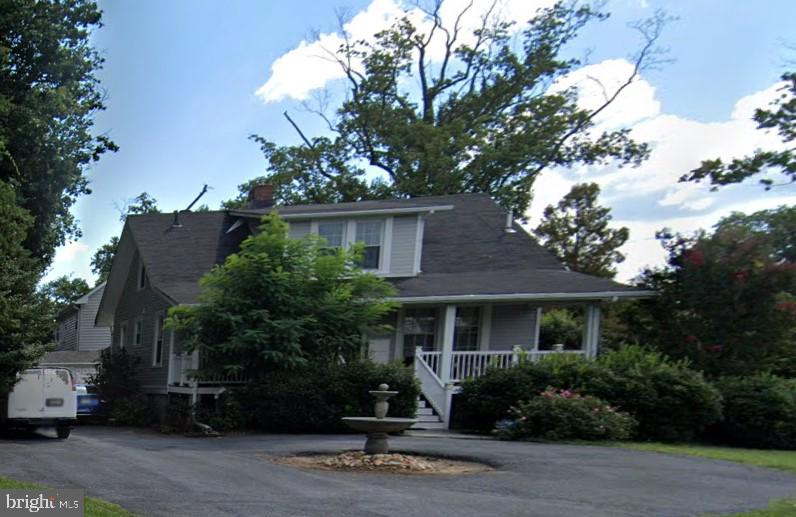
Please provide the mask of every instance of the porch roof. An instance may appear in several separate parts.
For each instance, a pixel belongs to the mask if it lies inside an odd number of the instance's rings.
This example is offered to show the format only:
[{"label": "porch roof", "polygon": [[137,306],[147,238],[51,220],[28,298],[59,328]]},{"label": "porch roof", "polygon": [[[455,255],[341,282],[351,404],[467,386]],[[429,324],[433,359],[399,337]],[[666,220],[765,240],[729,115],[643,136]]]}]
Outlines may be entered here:
[{"label": "porch roof", "polygon": [[410,302],[501,300],[592,300],[618,298],[633,298],[651,296],[655,293],[624,285],[607,279],[590,276],[566,270],[525,269],[516,270],[481,271],[422,274],[418,277],[401,279],[393,282],[399,292],[396,301]]}]

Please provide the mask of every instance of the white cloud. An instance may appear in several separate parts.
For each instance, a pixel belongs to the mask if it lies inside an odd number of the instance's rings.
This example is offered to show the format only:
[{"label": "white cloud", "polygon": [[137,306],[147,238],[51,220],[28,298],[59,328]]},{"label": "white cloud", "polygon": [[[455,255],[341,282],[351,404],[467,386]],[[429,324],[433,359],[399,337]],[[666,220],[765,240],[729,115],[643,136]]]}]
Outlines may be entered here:
[{"label": "white cloud", "polygon": [[[592,110],[596,109],[612,96],[633,73],[633,65],[624,59],[613,59],[580,68],[559,79],[552,87],[550,91],[560,91],[567,88],[574,87],[578,89],[579,105],[584,108]],[[660,113],[661,105],[655,97],[655,88],[646,80],[636,80],[621,92],[621,102],[614,102],[598,115],[595,121],[599,127],[613,128],[632,124]]]},{"label": "white cloud", "polygon": [[[599,129],[630,127],[635,140],[649,143],[652,149],[650,159],[637,168],[597,167],[580,167],[570,170],[544,171],[534,184],[535,198],[527,214],[533,225],[537,223],[545,206],[558,201],[574,182],[595,181],[602,187],[601,203],[616,210],[637,202],[640,197],[652,200],[649,206],[635,209],[633,217],[613,221],[613,227],[627,226],[631,233],[630,241],[622,248],[628,259],[619,266],[619,280],[630,280],[646,265],[662,265],[666,256],[654,236],[656,231],[668,226],[675,231],[688,233],[700,228],[708,228],[733,211],[750,212],[786,204],[796,204],[796,190],[788,188],[766,192],[756,185],[731,186],[712,193],[706,184],[677,182],[682,175],[695,168],[704,160],[719,157],[726,160],[750,153],[759,148],[776,149],[783,145],[776,133],[759,131],[751,118],[756,108],[766,106],[777,94],[783,83],[777,83],[763,90],[740,98],[734,105],[729,118],[722,121],[702,122],[667,113],[655,95],[655,88],[642,77],[624,91],[616,105],[606,110],[598,121]],[[578,86],[583,107],[593,108],[602,97],[602,92],[594,78],[604,85],[616,87],[631,69],[629,63],[621,60],[609,60],[574,72],[557,84],[556,88],[574,85]]]},{"label": "white cloud", "polygon": [[[334,80],[344,78],[344,74],[338,63],[333,60],[328,52],[337,50],[344,41],[344,34],[337,32],[321,33],[314,41],[302,40],[298,45],[275,60],[271,66],[270,75],[265,83],[256,90],[255,94],[266,102],[275,102],[287,99],[306,100],[312,91],[322,88]],[[398,18],[406,14],[420,30],[427,30],[430,25],[427,17],[416,8],[407,9],[400,0],[373,0],[366,9],[355,14],[342,28],[351,41],[374,40],[374,34],[389,27]],[[533,16],[538,8],[553,5],[553,0],[499,0],[494,13],[503,20],[517,22],[516,29]],[[492,0],[473,0],[473,5],[460,20],[460,43],[469,43],[472,39],[472,31],[479,26],[481,17],[492,3]],[[452,27],[459,13],[469,4],[469,0],[447,0],[441,8],[440,15],[446,27]],[[429,53],[431,61],[438,59],[443,55],[442,38],[437,38]]]},{"label": "white cloud", "polygon": [[63,245],[57,248],[52,265],[42,280],[42,282],[46,282],[64,275],[73,276],[89,279],[94,277],[89,268],[89,256],[90,250],[89,246],[83,243],[75,241],[70,241]]},{"label": "white cloud", "polygon": [[722,218],[733,212],[749,213],[783,205],[791,205],[796,204],[796,195],[789,196],[763,197],[725,206],[705,214],[674,217],[665,219],[641,221],[635,220],[621,220],[613,221],[613,225],[618,227],[625,226],[629,228],[631,238],[620,250],[626,255],[626,259],[618,268],[618,279],[624,281],[634,278],[645,266],[664,264],[666,257],[665,252],[655,237],[655,233],[664,228],[668,228],[677,233],[690,234],[699,229],[709,229]]}]

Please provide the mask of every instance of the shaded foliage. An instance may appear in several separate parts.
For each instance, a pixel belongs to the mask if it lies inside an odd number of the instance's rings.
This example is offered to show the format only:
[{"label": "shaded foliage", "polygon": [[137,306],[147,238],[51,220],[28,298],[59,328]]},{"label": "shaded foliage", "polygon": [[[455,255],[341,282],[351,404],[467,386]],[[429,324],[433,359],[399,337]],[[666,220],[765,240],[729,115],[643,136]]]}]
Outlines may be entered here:
[{"label": "shaded foliage", "polygon": [[32,215],[32,226],[25,239],[25,246],[44,267],[51,261],[55,247],[63,243],[68,236],[80,236],[76,221],[69,211],[78,196],[91,193],[83,171],[106,151],[117,148],[105,135],[94,136],[93,115],[104,108],[103,93],[95,76],[103,60],[90,44],[91,30],[100,26],[101,13],[94,2],[89,0],[55,1],[49,0],[39,1],[1,0],[0,5],[0,179],[16,190],[18,203]]},{"label": "shaded foliage", "polygon": [[33,219],[27,211],[18,206],[13,189],[0,179],[0,395],[9,391],[15,382],[17,373],[32,365],[35,360],[43,353],[50,334],[50,322],[47,317],[48,313],[46,300],[37,293],[36,285],[39,277],[39,266],[25,247],[26,237],[33,227]]}]

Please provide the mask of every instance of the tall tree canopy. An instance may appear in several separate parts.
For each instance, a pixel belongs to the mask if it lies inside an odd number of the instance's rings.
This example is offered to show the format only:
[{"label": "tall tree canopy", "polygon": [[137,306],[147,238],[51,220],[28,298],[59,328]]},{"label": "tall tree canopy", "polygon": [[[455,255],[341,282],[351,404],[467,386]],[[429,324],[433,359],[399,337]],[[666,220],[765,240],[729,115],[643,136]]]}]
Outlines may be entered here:
[{"label": "tall tree canopy", "polygon": [[[669,255],[667,267],[644,271],[641,284],[659,292],[656,298],[639,302],[637,309],[626,313],[633,333],[649,344],[654,344],[674,357],[688,357],[710,374],[740,374],[768,370],[789,376],[796,376],[796,269],[794,262],[784,257],[781,240],[777,235],[757,230],[740,215],[736,214],[718,223],[713,233],[700,232],[690,237],[662,233],[661,237]],[[785,208],[746,216],[752,221],[788,221],[782,216],[793,209]],[[796,226],[789,226],[788,235],[796,235]]]},{"label": "tall tree canopy", "polygon": [[215,268],[202,279],[201,304],[176,307],[170,311],[170,325],[180,332],[189,350],[198,349],[213,359],[205,362],[205,373],[218,374],[238,372],[253,380],[261,379],[271,371],[289,369],[312,361],[333,362],[341,358],[350,360],[361,357],[365,330],[379,326],[383,316],[395,307],[384,298],[395,293],[392,286],[377,276],[364,272],[355,265],[362,248],[329,252],[317,235],[309,235],[303,239],[289,239],[286,223],[274,214],[265,217],[259,233],[244,240],[239,252],[228,257],[223,265]]},{"label": "tall tree canopy", "polygon": [[[597,131],[594,119],[618,98],[620,93],[637,78],[639,72],[656,59],[656,41],[666,17],[660,15],[638,26],[645,40],[636,57],[634,70],[617,90],[607,92],[603,103],[592,110],[580,107],[578,88],[557,89],[556,82],[580,66],[581,61],[562,57],[563,50],[589,22],[603,19],[606,15],[588,6],[563,2],[541,11],[514,37],[510,24],[498,20],[495,5],[483,14],[481,26],[471,34],[465,34],[460,21],[473,4],[468,4],[452,24],[444,24],[440,13],[442,2],[438,0],[426,14],[427,26],[417,27],[407,16],[376,35],[374,41],[350,41],[328,52],[346,74],[347,96],[332,117],[317,109],[328,124],[330,136],[305,138],[303,145],[281,146],[259,136],[251,137],[259,143],[267,161],[268,175],[256,181],[274,183],[276,198],[283,203],[344,201],[393,196],[400,197],[485,191],[519,215],[528,207],[534,179],[544,168],[618,160],[619,164],[637,164],[648,155],[647,145],[634,143],[627,130]],[[383,179],[368,183],[365,172],[376,169]],[[241,203],[247,192],[244,184],[239,198],[226,204]]]},{"label": "tall tree canopy", "polygon": [[32,228],[27,233],[25,245],[43,268],[49,263],[56,247],[69,236],[80,235],[69,209],[79,195],[91,192],[83,170],[103,153],[117,148],[107,137],[92,134],[93,114],[104,108],[102,92],[95,74],[103,60],[89,43],[91,30],[100,26],[100,11],[92,0],[54,1],[0,0],[0,179],[16,190],[16,200],[32,217]]},{"label": "tall tree canopy", "polygon": [[38,265],[24,245],[28,233],[33,226],[33,219],[29,213],[18,206],[14,190],[0,179],[0,397],[12,387],[18,372],[29,366],[43,350],[50,330],[47,318],[47,308],[43,298],[35,291],[38,278]]},{"label": "tall tree canopy", "polygon": [[[702,162],[700,166],[682,177],[681,181],[699,181],[708,179],[714,190],[723,185],[739,183],[752,176],[778,173],[785,176],[790,183],[796,182],[796,148],[792,145],[796,137],[796,72],[789,72],[782,75],[784,83],[779,95],[772,103],[769,109],[757,109],[753,118],[761,130],[776,130],[783,142],[784,148],[780,150],[758,150],[750,156],[734,159],[725,164],[720,158]],[[769,175],[759,180],[768,190],[775,183]]]},{"label": "tall tree canopy", "polygon": [[545,210],[543,219],[534,231],[535,235],[539,237],[543,245],[572,270],[591,275],[612,278],[616,275],[615,265],[624,261],[625,256],[617,250],[629,239],[629,230],[624,227],[613,229],[608,226],[611,220],[610,209],[598,205],[599,187],[596,183],[575,184],[557,205],[548,205]]}]

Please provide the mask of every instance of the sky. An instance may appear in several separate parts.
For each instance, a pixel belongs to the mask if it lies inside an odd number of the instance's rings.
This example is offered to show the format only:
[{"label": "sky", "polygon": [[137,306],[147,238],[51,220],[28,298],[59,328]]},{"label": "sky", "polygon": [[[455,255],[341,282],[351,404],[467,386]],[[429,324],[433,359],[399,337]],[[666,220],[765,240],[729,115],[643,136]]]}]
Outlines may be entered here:
[{"label": "sky", "polygon": [[[106,110],[96,115],[96,132],[109,135],[121,149],[105,156],[86,172],[93,194],[80,198],[73,209],[82,229],[82,237],[59,248],[45,281],[65,274],[93,280],[89,260],[96,249],[122,230],[118,209],[144,190],[154,197],[163,211],[186,208],[206,183],[212,188],[201,200],[212,208],[237,194],[237,185],[265,173],[265,160],[250,135],[259,134],[279,144],[299,144],[299,137],[283,115],[286,110],[309,136],[324,135],[324,125],[300,104],[326,87],[332,93],[341,91],[339,71],[321,56],[339,40],[339,15],[348,20],[346,29],[357,38],[369,38],[407,8],[397,0],[295,0],[288,2],[250,0],[137,0],[100,1],[104,22],[91,39],[106,61],[98,75],[106,94]],[[664,226],[683,233],[709,227],[733,211],[749,212],[796,202],[796,185],[784,185],[765,191],[753,180],[712,193],[705,185],[678,183],[676,179],[709,158],[740,156],[760,147],[775,148],[781,144],[775,135],[756,130],[751,118],[755,108],[767,105],[776,93],[779,76],[796,62],[796,3],[789,0],[607,0],[604,9],[612,14],[607,21],[588,26],[567,50],[568,55],[589,58],[557,86],[578,86],[584,107],[594,104],[601,95],[591,77],[609,88],[628,74],[629,60],[642,41],[628,25],[661,9],[678,19],[667,25],[660,40],[670,61],[644,73],[597,122],[600,129],[630,128],[635,139],[651,144],[651,157],[639,168],[581,167],[543,171],[534,185],[534,201],[526,216],[535,225],[546,205],[556,203],[576,182],[595,181],[602,187],[601,203],[612,208],[614,226],[628,226],[631,237],[622,250],[628,258],[619,268],[619,280],[630,280],[645,266],[663,264],[664,254],[653,234]],[[549,0],[499,0],[501,15],[519,26]],[[446,0],[442,17],[454,15],[466,0]],[[474,0],[474,14],[490,3],[485,0]]]}]

